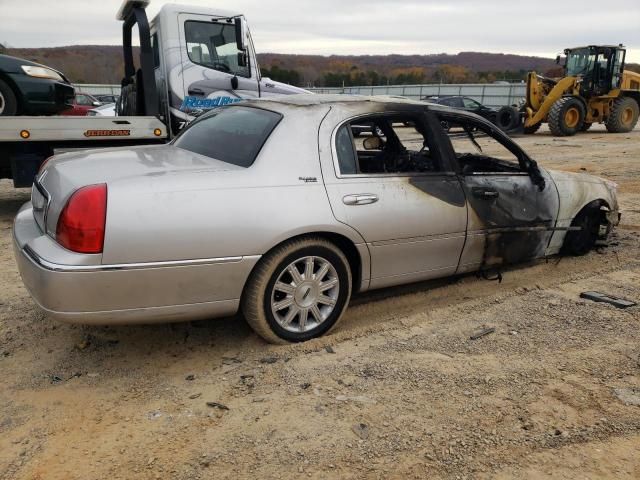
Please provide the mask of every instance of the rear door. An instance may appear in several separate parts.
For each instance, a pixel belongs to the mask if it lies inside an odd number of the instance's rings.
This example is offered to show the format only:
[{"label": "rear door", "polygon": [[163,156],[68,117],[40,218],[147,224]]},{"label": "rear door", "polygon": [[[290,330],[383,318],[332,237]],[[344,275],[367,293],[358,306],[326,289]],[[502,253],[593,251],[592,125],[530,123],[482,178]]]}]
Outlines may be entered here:
[{"label": "rear door", "polygon": [[544,170],[538,169],[518,146],[501,132],[489,125],[466,116],[450,113],[441,113],[437,115],[441,121],[453,122],[463,129],[462,133],[449,136],[449,152],[453,156],[467,200],[469,210],[467,230],[467,240],[461,259],[459,272],[516,263],[544,256],[554,229],[559,207],[559,196],[553,181]]},{"label": "rear door", "polygon": [[[340,109],[333,109],[321,125],[321,138],[328,142],[320,148],[324,153],[330,152],[329,160],[323,161],[323,174],[332,209],[337,219],[357,230],[366,241],[371,255],[371,287],[374,288],[449,275],[456,271],[464,243],[466,223],[466,209],[463,191],[457,178],[451,167],[439,154],[439,146],[433,142],[429,130],[436,118],[429,119],[419,106],[414,111],[377,113],[346,119]],[[382,137],[370,132],[355,140],[350,126],[364,123],[372,123],[382,131]]]}]

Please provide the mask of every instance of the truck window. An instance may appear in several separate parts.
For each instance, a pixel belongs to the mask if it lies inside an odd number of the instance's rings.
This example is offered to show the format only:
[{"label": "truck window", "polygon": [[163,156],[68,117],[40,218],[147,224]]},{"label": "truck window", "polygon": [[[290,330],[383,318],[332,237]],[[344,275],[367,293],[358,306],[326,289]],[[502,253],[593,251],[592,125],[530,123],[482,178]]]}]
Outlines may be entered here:
[{"label": "truck window", "polygon": [[238,66],[238,55],[244,53],[237,49],[234,24],[213,22],[185,21],[185,28],[186,43],[188,56],[192,62],[222,72],[245,77],[250,77],[250,70],[248,65],[244,66]]},{"label": "truck window", "polygon": [[254,162],[262,147],[282,118],[281,114],[271,111],[255,108],[235,106],[220,108],[213,110],[190,125],[172,142],[174,146],[232,164],[243,167],[250,167]]}]

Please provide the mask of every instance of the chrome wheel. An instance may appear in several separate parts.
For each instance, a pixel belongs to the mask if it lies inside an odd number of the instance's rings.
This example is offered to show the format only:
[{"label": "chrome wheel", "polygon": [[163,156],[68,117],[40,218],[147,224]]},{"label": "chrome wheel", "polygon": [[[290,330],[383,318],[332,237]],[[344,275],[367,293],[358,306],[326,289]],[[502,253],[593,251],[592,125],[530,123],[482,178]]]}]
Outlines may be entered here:
[{"label": "chrome wheel", "polygon": [[284,329],[291,332],[301,333],[309,331],[321,324],[330,316],[336,306],[340,289],[339,277],[333,265],[325,259],[317,256],[307,256],[290,263],[278,276],[271,294],[271,309],[276,322]]}]

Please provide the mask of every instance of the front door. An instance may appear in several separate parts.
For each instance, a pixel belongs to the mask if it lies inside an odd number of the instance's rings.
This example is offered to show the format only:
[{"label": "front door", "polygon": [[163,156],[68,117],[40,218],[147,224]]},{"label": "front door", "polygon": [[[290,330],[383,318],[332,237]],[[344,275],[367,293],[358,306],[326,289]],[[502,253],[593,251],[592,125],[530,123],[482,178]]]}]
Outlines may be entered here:
[{"label": "front door", "polygon": [[450,136],[450,151],[458,165],[458,170],[469,208],[467,231],[467,241],[461,259],[459,273],[483,268],[516,263],[544,256],[554,229],[559,207],[559,196],[553,181],[546,172],[537,168],[520,148],[507,137],[493,127],[482,122],[453,114],[438,113],[440,120],[451,122],[461,126],[463,131]]},{"label": "front door", "polygon": [[[321,138],[331,138],[332,143],[321,150],[331,153],[332,161],[323,160],[323,174],[332,209],[337,219],[357,230],[367,243],[371,256],[371,288],[375,288],[448,275],[456,271],[465,238],[466,212],[464,194],[456,175],[431,138],[428,123],[438,123],[434,116],[430,122],[422,107],[412,107],[415,111],[364,115],[344,122],[345,114],[340,108],[334,108],[323,122],[321,129]],[[377,128],[371,128],[359,138],[353,138],[352,125],[357,132],[359,126],[372,124]]]},{"label": "front door", "polygon": [[[168,74],[172,96],[172,106],[186,113],[204,110],[239,101],[244,98],[255,98],[259,96],[258,77],[254,59],[249,51],[246,55],[237,48],[235,23],[226,19],[218,18],[207,15],[182,14],[178,16],[179,26],[180,64],[168,66]],[[246,58],[245,65],[241,65],[240,58]]]}]

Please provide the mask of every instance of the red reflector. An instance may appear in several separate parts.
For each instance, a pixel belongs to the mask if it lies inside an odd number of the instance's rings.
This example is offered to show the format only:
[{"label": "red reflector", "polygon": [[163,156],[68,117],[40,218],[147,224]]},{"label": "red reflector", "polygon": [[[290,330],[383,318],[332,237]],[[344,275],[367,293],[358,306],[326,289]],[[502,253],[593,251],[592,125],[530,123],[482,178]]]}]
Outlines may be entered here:
[{"label": "red reflector", "polygon": [[107,187],[105,183],[83,187],[74,192],[63,209],[58,220],[56,232],[56,239],[60,245],[72,251],[80,253],[101,253],[103,249],[107,202]]}]

